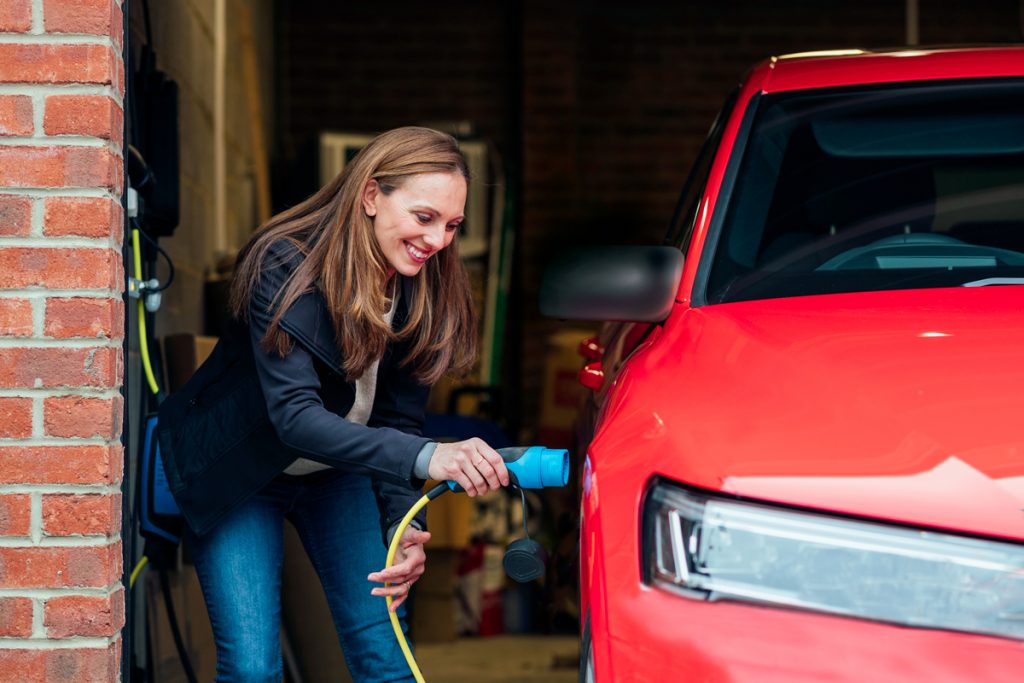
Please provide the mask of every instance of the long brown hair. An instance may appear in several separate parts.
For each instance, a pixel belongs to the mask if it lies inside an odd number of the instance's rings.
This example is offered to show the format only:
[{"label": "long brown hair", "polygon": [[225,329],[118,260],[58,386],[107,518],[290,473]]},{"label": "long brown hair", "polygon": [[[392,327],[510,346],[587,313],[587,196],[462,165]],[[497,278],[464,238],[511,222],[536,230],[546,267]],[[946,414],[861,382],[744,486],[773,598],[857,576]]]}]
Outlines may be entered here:
[{"label": "long brown hair", "polygon": [[284,240],[304,254],[300,262],[276,295],[268,310],[274,312],[261,346],[283,356],[291,350],[292,338],[278,325],[285,311],[303,294],[318,288],[327,303],[348,380],[359,377],[383,352],[390,341],[409,340],[408,353],[401,363],[412,365],[416,380],[432,385],[446,372],[465,372],[472,365],[476,352],[476,325],[468,279],[457,252],[456,241],[429,259],[412,280],[406,322],[397,332],[385,321],[387,262],[375,236],[372,220],[363,212],[359,199],[369,180],[376,180],[385,194],[390,194],[414,174],[443,172],[460,174],[469,182],[468,165],[452,136],[423,127],[402,127],[381,134],[364,147],[337,177],[306,201],[268,220],[239,253],[231,294],[231,308],[236,317],[245,318],[259,282],[261,269],[281,264],[267,263],[270,247]]}]

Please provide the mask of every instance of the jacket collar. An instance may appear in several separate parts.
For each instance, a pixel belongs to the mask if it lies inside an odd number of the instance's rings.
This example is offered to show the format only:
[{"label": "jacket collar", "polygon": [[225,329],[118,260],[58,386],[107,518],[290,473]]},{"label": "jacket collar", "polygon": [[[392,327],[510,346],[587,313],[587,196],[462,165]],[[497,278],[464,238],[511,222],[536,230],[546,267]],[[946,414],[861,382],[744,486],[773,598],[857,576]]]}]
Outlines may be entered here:
[{"label": "jacket collar", "polygon": [[[281,327],[308,351],[336,372],[344,376],[342,365],[343,360],[336,341],[334,329],[326,303],[320,291],[316,289],[299,297],[282,317],[280,323]],[[392,329],[398,329],[404,324],[408,314],[408,304],[412,296],[412,278],[396,275],[400,280],[402,291],[392,323]]]}]

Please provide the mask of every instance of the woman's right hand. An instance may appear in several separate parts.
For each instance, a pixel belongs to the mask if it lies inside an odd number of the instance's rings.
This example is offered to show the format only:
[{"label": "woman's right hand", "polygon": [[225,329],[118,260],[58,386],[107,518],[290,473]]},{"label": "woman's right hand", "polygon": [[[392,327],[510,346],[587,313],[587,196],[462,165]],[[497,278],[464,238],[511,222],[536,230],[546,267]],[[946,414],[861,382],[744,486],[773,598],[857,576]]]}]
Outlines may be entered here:
[{"label": "woman's right hand", "polygon": [[431,457],[428,467],[429,477],[436,480],[453,480],[461,486],[469,496],[481,495],[489,490],[495,490],[509,484],[509,475],[502,457],[484,441],[475,437],[463,441],[448,443],[438,443]]}]

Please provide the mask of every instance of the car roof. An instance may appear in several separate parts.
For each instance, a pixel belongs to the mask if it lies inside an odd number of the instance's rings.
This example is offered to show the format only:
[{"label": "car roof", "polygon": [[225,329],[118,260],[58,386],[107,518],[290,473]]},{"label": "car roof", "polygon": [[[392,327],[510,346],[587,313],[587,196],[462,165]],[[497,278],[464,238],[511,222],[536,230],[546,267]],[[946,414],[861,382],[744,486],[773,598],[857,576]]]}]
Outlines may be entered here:
[{"label": "car roof", "polygon": [[988,46],[986,47],[901,49],[885,50],[835,50],[787,54],[772,57],[754,67],[747,80],[758,83],[762,92],[779,92],[791,90],[895,82],[1024,76],[1024,46]]}]

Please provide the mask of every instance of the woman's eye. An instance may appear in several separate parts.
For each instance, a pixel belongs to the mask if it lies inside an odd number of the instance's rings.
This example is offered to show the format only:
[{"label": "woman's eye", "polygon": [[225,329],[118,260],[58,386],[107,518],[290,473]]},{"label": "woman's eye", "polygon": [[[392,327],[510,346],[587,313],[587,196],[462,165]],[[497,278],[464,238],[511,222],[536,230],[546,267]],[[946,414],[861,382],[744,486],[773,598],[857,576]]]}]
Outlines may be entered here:
[{"label": "woman's eye", "polygon": [[417,214],[416,217],[421,224],[426,225],[431,222],[431,216],[426,214]]},{"label": "woman's eye", "polygon": [[450,224],[446,226],[447,231],[451,232],[457,230],[461,227],[462,223],[459,223],[455,224]]}]

